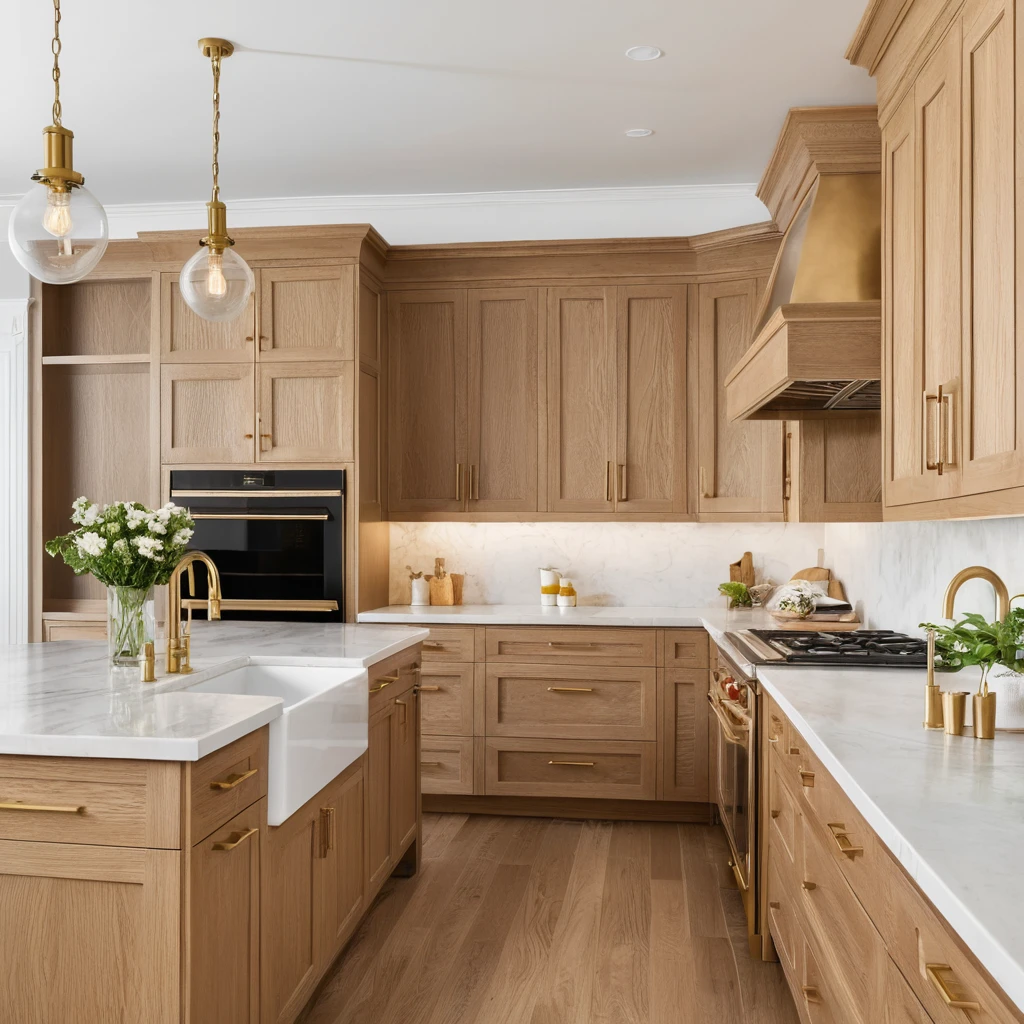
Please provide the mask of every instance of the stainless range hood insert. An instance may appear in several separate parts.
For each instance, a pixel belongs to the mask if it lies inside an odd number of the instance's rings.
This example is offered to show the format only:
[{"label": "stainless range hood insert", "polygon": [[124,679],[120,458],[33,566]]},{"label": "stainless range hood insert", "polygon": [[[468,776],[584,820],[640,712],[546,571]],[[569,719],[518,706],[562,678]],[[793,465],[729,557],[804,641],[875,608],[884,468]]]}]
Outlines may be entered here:
[{"label": "stainless range hood insert", "polygon": [[785,234],[756,319],[753,344],[725,379],[727,409],[730,419],[791,419],[832,417],[880,409],[881,345],[881,228],[880,139],[874,106],[849,108],[795,108],[789,112],[779,142],[757,192]]}]

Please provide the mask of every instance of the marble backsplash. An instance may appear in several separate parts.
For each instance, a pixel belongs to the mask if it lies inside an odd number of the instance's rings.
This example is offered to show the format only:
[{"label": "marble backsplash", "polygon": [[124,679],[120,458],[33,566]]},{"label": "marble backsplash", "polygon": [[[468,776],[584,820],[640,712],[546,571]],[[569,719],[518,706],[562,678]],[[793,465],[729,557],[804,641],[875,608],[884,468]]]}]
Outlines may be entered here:
[{"label": "marble backsplash", "polygon": [[[962,568],[976,564],[988,566],[1004,579],[1012,595],[1024,590],[1024,517],[969,521],[844,524],[825,525],[825,562],[846,585],[847,591],[868,625],[917,633],[919,623],[941,617],[943,593],[950,579]],[[982,581],[971,581],[960,590],[956,604],[957,611],[978,611],[991,616],[995,610],[992,588]]]},{"label": "marble backsplash", "polygon": [[753,554],[757,579],[787,580],[798,569],[816,564],[824,539],[824,526],[813,524],[581,523],[391,523],[390,603],[407,605],[411,595],[406,565],[431,573],[436,556],[444,557],[449,571],[466,573],[464,603],[534,603],[538,597],[538,566],[554,566],[573,578],[581,604],[616,606],[697,606],[722,601],[716,585],[728,579],[728,565],[748,550]]}]

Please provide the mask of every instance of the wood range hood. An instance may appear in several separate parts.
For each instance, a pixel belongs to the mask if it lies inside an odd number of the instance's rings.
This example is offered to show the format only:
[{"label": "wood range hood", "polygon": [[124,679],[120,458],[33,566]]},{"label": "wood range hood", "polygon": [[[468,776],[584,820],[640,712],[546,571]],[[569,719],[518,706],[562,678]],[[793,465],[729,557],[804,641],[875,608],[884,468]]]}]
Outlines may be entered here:
[{"label": "wood range hood", "polygon": [[725,379],[727,413],[732,420],[825,418],[881,409],[881,146],[876,106],[793,108],[788,113],[778,143],[757,191],[785,235],[754,322],[754,342]]}]

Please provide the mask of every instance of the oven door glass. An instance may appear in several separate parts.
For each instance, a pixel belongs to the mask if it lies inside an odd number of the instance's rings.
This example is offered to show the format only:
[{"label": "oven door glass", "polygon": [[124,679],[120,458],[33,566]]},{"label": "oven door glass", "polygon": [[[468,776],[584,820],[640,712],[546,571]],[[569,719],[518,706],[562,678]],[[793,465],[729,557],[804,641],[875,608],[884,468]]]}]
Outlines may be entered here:
[{"label": "oven door glass", "polygon": [[719,807],[723,825],[727,834],[737,868],[741,874],[743,885],[749,884],[749,796],[751,723],[749,717],[732,709],[732,702],[715,701],[713,706],[719,727],[718,760]]}]

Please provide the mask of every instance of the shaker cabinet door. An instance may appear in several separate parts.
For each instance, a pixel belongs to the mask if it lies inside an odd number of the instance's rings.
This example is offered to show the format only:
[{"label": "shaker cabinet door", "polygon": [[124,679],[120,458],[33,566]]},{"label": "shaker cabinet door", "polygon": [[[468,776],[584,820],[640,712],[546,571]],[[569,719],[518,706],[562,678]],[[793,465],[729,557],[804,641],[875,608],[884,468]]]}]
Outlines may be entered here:
[{"label": "shaker cabinet door", "polygon": [[161,370],[161,442],[162,462],[166,464],[207,463],[252,463],[254,456],[253,363],[164,364]]},{"label": "shaker cabinet door", "polygon": [[354,359],[355,333],[355,265],[347,264],[334,266],[266,268],[259,271],[259,358],[263,361],[293,360],[299,358],[326,359]]},{"label": "shaker cabinet door", "polygon": [[251,296],[244,312],[233,321],[217,322],[204,319],[189,308],[180,294],[179,274],[165,273],[161,275],[161,308],[160,313],[161,359],[162,363],[181,362],[252,362],[254,357],[254,313],[255,297]]}]

